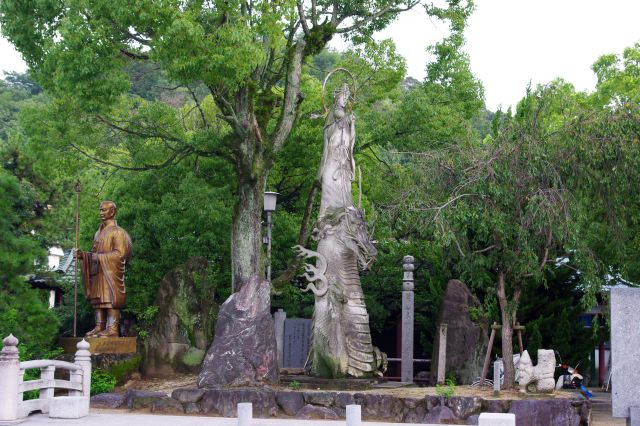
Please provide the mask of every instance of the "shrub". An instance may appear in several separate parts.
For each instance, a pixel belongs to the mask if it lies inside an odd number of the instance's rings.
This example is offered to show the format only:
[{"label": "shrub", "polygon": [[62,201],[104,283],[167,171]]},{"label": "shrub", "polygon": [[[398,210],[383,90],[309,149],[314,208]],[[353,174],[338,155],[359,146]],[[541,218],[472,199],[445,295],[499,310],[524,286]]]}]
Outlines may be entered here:
[{"label": "shrub", "polygon": [[99,369],[93,369],[91,376],[91,390],[90,392],[92,396],[97,394],[104,393],[112,392],[115,387],[116,383],[116,379],[113,374],[103,370]]},{"label": "shrub", "polygon": [[446,398],[450,398],[454,396],[456,388],[455,381],[450,378],[446,380],[446,385],[436,385],[436,394],[441,397]]}]

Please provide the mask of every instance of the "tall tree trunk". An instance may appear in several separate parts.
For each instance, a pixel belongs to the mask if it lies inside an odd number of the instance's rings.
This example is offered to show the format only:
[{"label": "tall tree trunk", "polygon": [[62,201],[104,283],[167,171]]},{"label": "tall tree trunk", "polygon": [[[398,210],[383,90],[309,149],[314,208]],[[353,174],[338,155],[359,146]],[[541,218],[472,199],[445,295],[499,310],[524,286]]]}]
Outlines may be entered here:
[{"label": "tall tree trunk", "polygon": [[220,315],[216,321],[214,339],[204,359],[198,379],[198,386],[206,388],[230,385],[235,386],[240,385],[259,386],[276,383],[278,379],[277,353],[274,324],[270,312],[270,286],[265,280],[263,272],[264,267],[261,254],[261,218],[263,203],[263,195],[269,162],[265,157],[257,131],[253,132],[251,126],[245,126],[246,132],[238,138],[235,152],[236,174],[236,202],[232,220],[231,241],[233,293],[220,308]]},{"label": "tall tree trunk", "polygon": [[238,120],[238,125],[235,130],[238,139],[235,154],[235,164],[237,180],[237,196],[232,221],[231,250],[232,274],[232,288],[235,293],[254,275],[264,277],[263,270],[264,265],[261,256],[262,241],[261,228],[261,218],[263,207],[263,195],[266,183],[267,171],[269,167],[261,134],[252,106],[251,91],[248,87],[243,87],[236,92],[234,109]]},{"label": "tall tree trunk", "polygon": [[239,175],[237,186],[237,199],[232,220],[231,250],[232,266],[232,287],[234,292],[238,290],[243,283],[247,282],[252,275],[258,275],[263,277],[263,263],[261,257],[262,238],[261,221],[263,206],[263,199],[266,177],[263,172],[256,176]]},{"label": "tall tree trunk", "polygon": [[513,316],[509,306],[506,294],[506,273],[502,270],[498,272],[497,294],[501,312],[502,326],[501,330],[502,340],[502,351],[504,370],[504,389],[512,389],[515,385],[515,370],[513,362]]}]

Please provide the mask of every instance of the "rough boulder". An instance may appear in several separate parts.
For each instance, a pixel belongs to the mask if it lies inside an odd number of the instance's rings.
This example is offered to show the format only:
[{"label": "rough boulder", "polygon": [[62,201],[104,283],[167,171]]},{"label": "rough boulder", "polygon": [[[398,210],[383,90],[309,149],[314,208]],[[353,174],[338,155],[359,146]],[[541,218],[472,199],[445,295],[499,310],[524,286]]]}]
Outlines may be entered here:
[{"label": "rough boulder", "polygon": [[208,278],[209,262],[205,257],[194,257],[167,273],[161,281],[155,303],[158,308],[155,318],[144,347],[143,372],[148,376],[169,376],[179,373],[198,373],[204,356],[213,335],[213,326],[218,304],[214,302],[214,287]]},{"label": "rough boulder", "polygon": [[198,379],[198,386],[202,388],[212,388],[225,385],[237,386],[273,384],[278,382],[278,372],[274,324],[270,311],[270,285],[268,281],[255,276],[247,282],[242,284],[239,290],[228,298],[221,307],[215,329],[214,341],[206,355]]}]

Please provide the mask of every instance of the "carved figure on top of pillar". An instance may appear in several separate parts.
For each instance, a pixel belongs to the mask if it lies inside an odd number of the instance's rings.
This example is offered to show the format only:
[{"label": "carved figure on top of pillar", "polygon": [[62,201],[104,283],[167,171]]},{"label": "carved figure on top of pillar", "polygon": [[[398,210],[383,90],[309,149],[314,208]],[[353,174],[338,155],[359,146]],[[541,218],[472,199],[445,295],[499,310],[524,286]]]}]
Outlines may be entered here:
[{"label": "carved figure on top of pillar", "polygon": [[386,367],[386,356],[372,345],[368,316],[358,270],[368,269],[376,256],[377,250],[370,239],[362,210],[354,206],[351,187],[355,176],[355,164],[353,153],[355,138],[355,118],[348,109],[351,93],[349,86],[345,84],[334,92],[334,104],[328,114],[324,130],[324,150],[318,178],[321,182],[322,192],[319,217],[312,236],[318,243],[317,252],[299,246],[294,247],[300,257],[305,259],[316,258],[315,264],[305,264],[305,276],[310,282],[304,291],[313,291],[315,298],[311,346],[305,369],[308,375],[330,378],[350,376],[354,377],[381,376]]},{"label": "carved figure on top of pillar", "polygon": [[115,218],[117,210],[116,204],[111,201],[104,201],[100,204],[99,211],[100,217],[102,222],[94,237],[94,241],[91,253],[78,250],[77,256],[81,266],[85,295],[94,309],[96,321],[95,328],[86,333],[87,337],[119,337],[120,310],[125,306],[126,297],[125,274],[126,264],[130,261],[132,254],[132,242],[126,231],[117,225]]}]

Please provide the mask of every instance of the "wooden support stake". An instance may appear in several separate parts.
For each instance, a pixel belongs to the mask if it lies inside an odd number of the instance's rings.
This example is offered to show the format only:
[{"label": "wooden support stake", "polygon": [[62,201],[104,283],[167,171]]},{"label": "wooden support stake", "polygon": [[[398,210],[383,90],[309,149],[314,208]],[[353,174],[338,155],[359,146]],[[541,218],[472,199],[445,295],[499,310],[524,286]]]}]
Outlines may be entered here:
[{"label": "wooden support stake", "polygon": [[493,322],[492,329],[489,341],[485,358],[483,366],[482,374],[480,380],[480,384],[481,388],[484,384],[484,381],[488,371],[492,348],[495,338],[496,330],[498,326],[497,323]]}]

